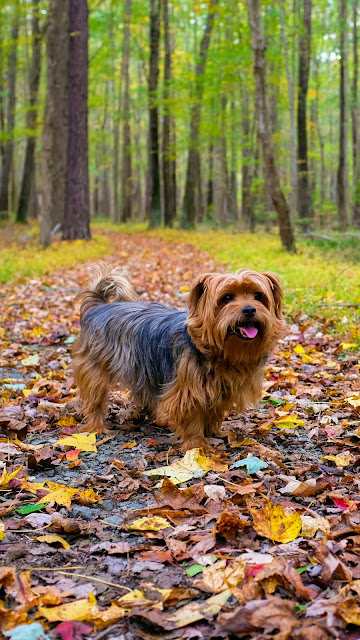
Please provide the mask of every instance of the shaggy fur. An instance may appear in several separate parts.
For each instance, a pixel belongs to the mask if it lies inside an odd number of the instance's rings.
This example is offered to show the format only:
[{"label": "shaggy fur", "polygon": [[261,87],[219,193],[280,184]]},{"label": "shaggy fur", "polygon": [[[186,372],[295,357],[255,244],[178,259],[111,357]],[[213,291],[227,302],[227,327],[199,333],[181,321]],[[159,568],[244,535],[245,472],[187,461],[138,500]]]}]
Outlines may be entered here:
[{"label": "shaggy fur", "polygon": [[282,292],[278,277],[274,274],[241,269],[234,274],[213,273],[201,275],[192,285],[188,299],[188,312],[179,311],[159,304],[136,301],[137,296],[128,279],[117,269],[111,270],[102,265],[97,270],[97,276],[91,286],[80,294],[81,306],[81,332],[74,344],[73,357],[74,374],[85,419],[84,431],[102,433],[107,431],[104,422],[108,392],[111,385],[118,384],[131,390],[136,404],[158,420],[168,423],[182,441],[184,449],[206,446],[205,438],[218,433],[226,412],[235,407],[240,411],[257,402],[261,398],[263,369],[267,359],[283,331]]}]

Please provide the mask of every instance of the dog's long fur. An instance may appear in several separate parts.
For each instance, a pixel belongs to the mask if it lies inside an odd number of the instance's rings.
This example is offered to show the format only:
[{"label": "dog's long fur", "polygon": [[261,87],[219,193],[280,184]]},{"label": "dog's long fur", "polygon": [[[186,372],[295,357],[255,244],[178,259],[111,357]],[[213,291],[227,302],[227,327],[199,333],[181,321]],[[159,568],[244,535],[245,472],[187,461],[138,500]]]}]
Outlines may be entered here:
[{"label": "dog's long fur", "polygon": [[[197,279],[191,288],[188,300],[189,313],[152,303],[136,301],[137,296],[128,279],[117,269],[113,270],[101,265],[91,286],[80,294],[81,306],[81,332],[74,344],[74,374],[86,420],[84,431],[106,432],[104,424],[107,395],[111,385],[118,384],[131,390],[136,404],[170,426],[182,440],[184,449],[205,445],[204,438],[218,433],[225,414],[234,406],[241,411],[257,402],[261,396],[263,369],[268,356],[282,333],[284,324],[281,310],[282,294],[278,277],[270,273],[263,274],[247,269],[240,270],[234,274],[204,274]],[[258,329],[257,335],[251,340],[242,329],[255,324]],[[251,308],[254,315],[250,321],[244,313]]]}]

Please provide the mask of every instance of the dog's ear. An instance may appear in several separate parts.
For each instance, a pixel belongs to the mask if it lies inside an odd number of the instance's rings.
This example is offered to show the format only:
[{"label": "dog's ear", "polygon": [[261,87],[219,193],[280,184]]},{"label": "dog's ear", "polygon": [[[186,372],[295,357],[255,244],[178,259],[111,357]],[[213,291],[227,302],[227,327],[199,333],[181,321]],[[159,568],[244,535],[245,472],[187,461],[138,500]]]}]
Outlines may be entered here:
[{"label": "dog's ear", "polygon": [[275,313],[278,318],[282,318],[283,293],[280,279],[278,275],[274,273],[270,272],[265,272],[261,274],[269,280],[275,304]]},{"label": "dog's ear", "polygon": [[207,273],[208,274],[203,274],[196,278],[192,284],[189,293],[187,300],[187,303],[190,313],[195,313],[201,298],[205,294],[206,288],[206,284],[213,274]]}]

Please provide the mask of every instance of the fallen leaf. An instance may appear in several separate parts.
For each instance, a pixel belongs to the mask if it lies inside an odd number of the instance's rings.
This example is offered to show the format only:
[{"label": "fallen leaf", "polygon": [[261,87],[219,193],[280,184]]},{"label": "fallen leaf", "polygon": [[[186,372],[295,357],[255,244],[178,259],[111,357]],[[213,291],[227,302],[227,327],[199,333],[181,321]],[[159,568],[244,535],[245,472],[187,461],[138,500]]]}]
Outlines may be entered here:
[{"label": "fallen leaf", "polygon": [[274,504],[267,500],[261,509],[255,509],[250,507],[250,512],[253,518],[253,525],[255,530],[258,534],[280,543],[287,543],[296,539],[301,531],[301,520],[300,516],[297,512],[287,515],[281,505]]},{"label": "fallen leaf", "polygon": [[316,517],[306,516],[300,515],[302,525],[301,532],[301,536],[308,538],[313,538],[319,530],[322,532],[328,537],[330,536],[330,524],[328,520],[324,517],[320,516]]},{"label": "fallen leaf", "polygon": [[55,446],[61,445],[68,446],[74,449],[78,449],[82,451],[91,452],[97,453],[97,449],[95,445],[96,441],[96,434],[94,433],[87,434],[83,433],[78,433],[59,439],[55,444]]},{"label": "fallen leaf", "polygon": [[52,607],[38,606],[38,617],[44,617],[48,622],[69,621],[77,621],[92,620],[92,611],[96,602],[95,597],[90,595],[88,599],[82,599],[57,606]]},{"label": "fallen leaf", "polygon": [[202,478],[210,469],[214,470],[212,466],[212,461],[204,455],[201,449],[196,448],[187,451],[184,457],[180,460],[176,460],[170,465],[142,472],[142,475],[153,476],[157,478],[165,476],[171,479],[172,483],[176,485],[187,481],[193,478]]},{"label": "fallen leaf", "polygon": [[92,632],[92,627],[81,622],[77,621],[67,621],[61,623],[55,627],[51,632],[63,640],[82,640],[82,638],[86,639]]},{"label": "fallen leaf", "polygon": [[130,526],[128,523],[127,528],[130,530],[143,530],[158,531],[162,529],[168,528],[172,526],[167,520],[161,517],[157,516],[152,516],[150,517],[142,517],[135,520]]},{"label": "fallen leaf", "polygon": [[60,506],[64,506],[70,511],[71,500],[77,492],[77,489],[71,488],[66,485],[58,484],[49,481],[45,484],[47,484],[49,488],[49,493],[40,499],[37,504],[54,502]]},{"label": "fallen leaf", "polygon": [[49,636],[45,632],[41,624],[34,622],[30,623],[32,624],[23,624],[18,626],[14,628],[9,631],[3,631],[4,636],[12,640],[50,640]]},{"label": "fallen leaf", "polygon": [[46,534],[48,535],[44,535],[36,537],[35,540],[36,540],[40,542],[45,542],[49,544],[56,543],[60,543],[64,549],[69,549],[70,547],[69,543],[60,536],[59,535],[51,534]]},{"label": "fallen leaf", "polygon": [[13,478],[15,478],[20,471],[22,467],[20,466],[14,471],[10,473],[7,473],[6,468],[3,469],[0,479],[0,486],[6,487]]},{"label": "fallen leaf", "polygon": [[298,427],[304,427],[305,425],[305,421],[301,419],[298,419],[296,414],[290,414],[286,416],[285,416],[274,421],[274,423],[278,428],[283,429],[290,429]]},{"label": "fallen leaf", "polygon": [[249,456],[245,458],[237,461],[230,467],[230,470],[240,467],[245,466],[248,474],[252,474],[256,473],[262,469],[268,467],[268,464],[257,457]]}]

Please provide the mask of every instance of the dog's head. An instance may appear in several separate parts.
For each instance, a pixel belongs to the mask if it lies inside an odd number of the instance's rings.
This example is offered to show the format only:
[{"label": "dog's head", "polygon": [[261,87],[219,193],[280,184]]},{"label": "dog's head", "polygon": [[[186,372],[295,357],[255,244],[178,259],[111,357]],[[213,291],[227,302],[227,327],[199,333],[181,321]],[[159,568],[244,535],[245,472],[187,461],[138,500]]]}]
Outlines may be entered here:
[{"label": "dog's head", "polygon": [[230,361],[254,361],[269,353],[283,332],[284,322],[282,311],[282,291],[279,277],[272,273],[261,273],[248,269],[240,269],[234,274],[209,273],[199,276],[192,285],[188,298],[189,312],[187,322],[188,331],[196,347],[202,352],[209,355],[219,355]]}]

